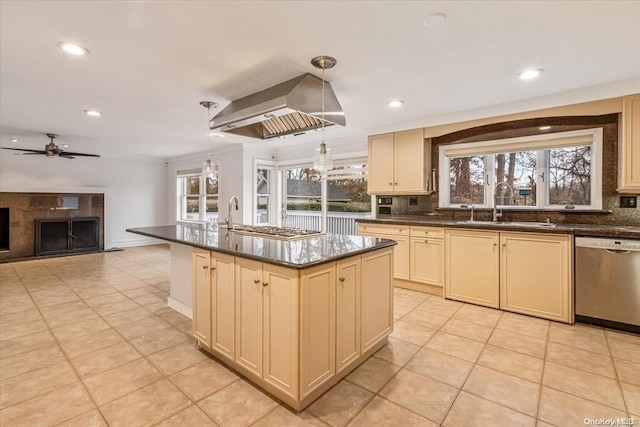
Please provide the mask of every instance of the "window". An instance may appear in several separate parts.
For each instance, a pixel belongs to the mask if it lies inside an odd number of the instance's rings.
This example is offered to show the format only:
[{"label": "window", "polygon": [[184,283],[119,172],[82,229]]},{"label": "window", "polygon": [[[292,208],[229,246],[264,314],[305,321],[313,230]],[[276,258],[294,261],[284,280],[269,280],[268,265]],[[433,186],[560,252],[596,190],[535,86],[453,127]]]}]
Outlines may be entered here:
[{"label": "window", "polygon": [[178,207],[177,212],[177,221],[197,221],[202,222],[206,221],[213,222],[218,220],[218,187],[217,170],[210,176],[205,175],[199,170],[182,171],[178,171],[177,182]]},{"label": "window", "polygon": [[440,146],[440,170],[449,170],[448,174],[441,175],[440,190],[440,207],[456,207],[473,204],[477,207],[510,207],[516,209],[601,209],[602,204],[601,189],[602,128],[481,142]]},{"label": "window", "polygon": [[276,189],[277,185],[275,168],[272,162],[256,163],[255,169],[256,173],[255,175],[254,202],[255,219],[254,224],[276,224],[275,218],[276,216]]}]

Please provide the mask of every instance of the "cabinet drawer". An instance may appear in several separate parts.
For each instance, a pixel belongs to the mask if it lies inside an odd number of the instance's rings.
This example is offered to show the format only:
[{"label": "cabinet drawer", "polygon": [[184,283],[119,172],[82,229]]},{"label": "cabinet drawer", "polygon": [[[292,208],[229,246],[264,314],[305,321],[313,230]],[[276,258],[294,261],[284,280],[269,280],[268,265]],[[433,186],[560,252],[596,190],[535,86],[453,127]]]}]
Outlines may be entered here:
[{"label": "cabinet drawer", "polygon": [[444,229],[442,228],[433,227],[411,226],[410,231],[412,237],[423,237],[439,239],[444,239]]},{"label": "cabinet drawer", "polygon": [[409,236],[410,227],[406,225],[389,225],[367,224],[358,224],[358,234],[361,235],[373,234],[388,235],[392,235]]}]

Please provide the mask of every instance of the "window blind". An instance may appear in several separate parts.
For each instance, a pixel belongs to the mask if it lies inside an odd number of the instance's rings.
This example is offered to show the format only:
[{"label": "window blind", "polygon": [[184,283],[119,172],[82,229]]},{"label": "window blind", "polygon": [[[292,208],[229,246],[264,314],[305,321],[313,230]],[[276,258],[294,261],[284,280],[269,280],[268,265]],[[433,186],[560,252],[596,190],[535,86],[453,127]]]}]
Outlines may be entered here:
[{"label": "window blind", "polygon": [[443,147],[445,156],[452,158],[459,157],[468,157],[474,155],[494,154],[514,152],[529,151],[544,149],[570,147],[589,145],[593,143],[593,134],[580,135],[542,139],[512,141],[506,140],[500,140],[483,143],[461,144],[462,146],[451,145]]}]

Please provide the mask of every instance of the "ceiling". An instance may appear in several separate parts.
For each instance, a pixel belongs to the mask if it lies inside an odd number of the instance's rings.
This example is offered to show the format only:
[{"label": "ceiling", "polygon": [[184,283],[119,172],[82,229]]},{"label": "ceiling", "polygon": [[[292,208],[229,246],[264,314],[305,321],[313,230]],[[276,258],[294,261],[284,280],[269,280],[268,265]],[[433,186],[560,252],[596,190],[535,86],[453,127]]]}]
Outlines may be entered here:
[{"label": "ceiling", "polygon": [[[451,121],[470,112],[527,109],[532,105],[547,106],[640,92],[640,24],[640,1],[542,1],[538,2],[466,1],[236,1],[222,2],[1,1],[0,6],[0,146],[41,149],[48,141],[44,132],[60,133],[59,144],[68,143],[70,151],[81,151],[116,157],[165,158],[243,143],[278,148],[304,144],[317,144],[318,135],[306,135],[268,142],[228,135],[207,143],[207,113],[198,101],[213,100],[223,106],[238,98],[308,72],[321,75],[309,62],[316,55],[336,56],[338,65],[325,73],[345,111],[347,126],[327,128],[326,141],[346,141],[379,131]],[[60,41],[75,42],[91,50],[87,57],[72,57],[57,47]],[[520,81],[516,74],[529,68],[545,69],[538,80]],[[445,24],[428,28],[422,22],[435,12],[448,15]],[[393,110],[386,105],[392,99],[404,99],[404,107]],[[92,118],[82,112],[87,109],[102,111],[102,117]]]}]

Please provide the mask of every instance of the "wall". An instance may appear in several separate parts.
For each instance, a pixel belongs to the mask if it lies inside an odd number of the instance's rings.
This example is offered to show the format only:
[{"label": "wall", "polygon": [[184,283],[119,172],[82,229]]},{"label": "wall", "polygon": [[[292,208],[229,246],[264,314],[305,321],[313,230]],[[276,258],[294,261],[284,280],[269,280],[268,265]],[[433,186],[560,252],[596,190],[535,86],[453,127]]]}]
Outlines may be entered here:
[{"label": "wall", "polygon": [[9,154],[5,151],[0,151],[0,192],[10,192],[101,193],[105,195],[105,204],[104,245],[105,249],[152,243],[156,240],[125,232],[126,228],[159,225],[166,224],[166,169],[162,160],[134,160],[110,158],[79,158],[71,160],[59,158],[47,158],[43,156],[25,156]]}]

